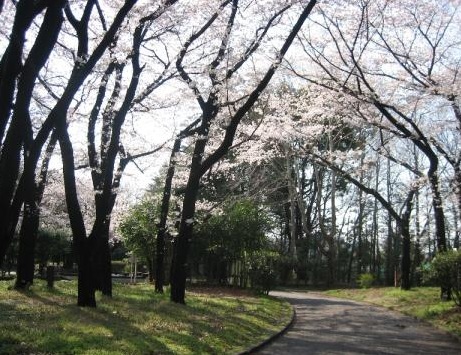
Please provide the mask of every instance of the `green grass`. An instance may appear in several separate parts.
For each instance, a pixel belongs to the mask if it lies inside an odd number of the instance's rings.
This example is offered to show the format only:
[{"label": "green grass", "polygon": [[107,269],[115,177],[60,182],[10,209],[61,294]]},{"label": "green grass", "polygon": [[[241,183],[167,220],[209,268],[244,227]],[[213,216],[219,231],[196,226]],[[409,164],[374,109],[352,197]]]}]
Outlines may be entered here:
[{"label": "green grass", "polygon": [[432,287],[421,287],[412,289],[408,291],[404,291],[397,288],[388,288],[352,289],[342,289],[325,291],[325,294],[332,296],[351,299],[370,303],[386,307],[423,320],[427,321],[437,327],[455,335],[461,338],[461,307],[456,306],[454,302],[444,302],[440,301],[440,288]]},{"label": "green grass", "polygon": [[0,354],[37,353],[60,354],[216,354],[239,353],[260,342],[278,331],[291,320],[291,309],[288,303],[267,297],[257,297],[250,294],[240,294],[208,292],[188,292],[186,299],[187,306],[170,303],[167,295],[154,294],[152,286],[147,284],[129,285],[114,284],[114,298],[99,296],[97,309],[76,307],[76,283],[67,281],[56,282],[54,290],[48,290],[44,282],[37,281],[29,292],[19,292],[11,289],[12,281],[0,281]]}]

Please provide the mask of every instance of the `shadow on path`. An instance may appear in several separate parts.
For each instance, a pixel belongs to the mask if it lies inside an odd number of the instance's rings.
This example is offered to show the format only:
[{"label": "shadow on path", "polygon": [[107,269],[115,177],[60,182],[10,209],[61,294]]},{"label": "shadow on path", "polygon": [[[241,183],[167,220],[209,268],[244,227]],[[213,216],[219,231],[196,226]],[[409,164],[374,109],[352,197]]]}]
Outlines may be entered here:
[{"label": "shadow on path", "polygon": [[296,320],[290,330],[265,347],[259,350],[258,354],[392,354],[461,355],[461,344],[451,336],[410,317],[382,308],[347,300],[325,297],[321,294],[297,292],[271,292],[271,295],[283,298],[290,302],[296,309]]}]

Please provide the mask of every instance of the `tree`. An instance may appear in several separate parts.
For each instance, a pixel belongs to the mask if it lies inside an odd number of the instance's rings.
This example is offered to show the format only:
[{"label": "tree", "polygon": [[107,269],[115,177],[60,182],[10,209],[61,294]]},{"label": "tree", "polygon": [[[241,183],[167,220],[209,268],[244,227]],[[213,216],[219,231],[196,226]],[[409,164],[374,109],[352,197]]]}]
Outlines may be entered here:
[{"label": "tree", "polygon": [[36,242],[39,231],[40,208],[47,181],[49,163],[57,141],[56,134],[53,133],[46,148],[45,155],[41,165],[39,181],[33,185],[34,189],[27,191],[27,197],[24,206],[24,211],[21,226],[19,240],[19,247],[15,288],[20,289],[29,287],[33,282],[35,267],[35,261],[34,254]]},{"label": "tree", "polygon": [[[256,32],[256,36],[243,51],[242,55],[231,64],[227,64],[225,53],[229,53],[230,37],[234,27],[239,4],[238,0],[231,1],[227,0],[222,3],[218,11],[213,14],[205,24],[186,41],[176,62],[177,69],[181,77],[189,86],[197,99],[198,104],[201,110],[201,121],[198,131],[199,136],[194,146],[192,161],[183,202],[179,234],[175,241],[173,258],[171,284],[171,301],[178,303],[185,303],[185,288],[188,250],[192,234],[195,211],[195,206],[201,177],[220,159],[226,154],[232,145],[235,133],[241,120],[256,102],[272,78],[281,61],[291,45],[294,39],[317,1],[310,1],[305,7],[277,55],[274,61],[253,90],[247,95],[224,105],[220,100],[220,96],[229,81],[258,48],[262,40],[272,25],[290,6],[283,7],[270,17],[266,24]],[[209,30],[218,17],[222,14],[228,5],[231,5],[229,16],[217,51],[213,50],[213,58],[207,65],[209,69],[207,75],[211,86],[203,93],[192,78],[184,64],[184,60],[191,46]],[[215,122],[219,114],[224,114],[222,107],[237,104],[240,100],[242,103],[235,109],[230,111],[226,119],[228,123],[222,131],[224,136],[216,148],[211,151],[206,158],[204,156],[211,124]],[[203,97],[206,92],[209,98]],[[219,67],[224,65],[224,70]]]},{"label": "tree", "polygon": [[182,140],[188,136],[192,135],[194,132],[194,127],[200,120],[196,120],[180,132],[175,139],[165,179],[162,196],[162,200],[160,210],[160,218],[157,225],[156,250],[156,269],[155,288],[156,292],[163,293],[163,289],[165,274],[165,264],[164,260],[165,248],[165,238],[167,231],[167,220],[169,211],[173,178],[175,173],[176,159],[181,147]]},{"label": "tree", "polygon": [[[373,4],[367,2],[357,3],[347,3],[348,9],[358,15],[346,17],[336,11],[334,3],[325,5],[322,9],[322,18],[312,23],[311,32],[305,32],[301,38],[301,45],[307,57],[317,65],[316,71],[305,72],[292,67],[297,76],[337,92],[345,92],[357,104],[359,117],[365,122],[385,130],[402,140],[408,139],[426,156],[428,184],[431,188],[438,249],[445,250],[447,246],[445,232],[445,219],[440,188],[439,165],[439,158],[432,143],[430,122],[422,115],[430,104],[421,94],[421,90],[431,96],[432,78],[445,73],[443,62],[453,54],[450,49],[454,43],[445,41],[445,34],[449,39],[453,33],[452,20],[457,14],[456,8],[447,3],[439,6],[439,2],[429,1],[422,3],[393,3],[384,0]],[[420,21],[410,33],[406,23],[414,20]],[[411,39],[409,47],[399,33],[405,34]],[[375,70],[376,64],[381,59],[386,63],[380,66],[381,70]],[[451,59],[447,59],[447,66],[451,68]],[[369,114],[375,109],[380,115]],[[434,14],[433,21],[431,16],[425,17],[427,13]],[[428,45],[431,47],[430,51],[422,48]],[[392,49],[393,43],[400,48]],[[401,16],[402,11],[409,16]],[[431,5],[432,11],[426,11]]]},{"label": "tree", "polygon": [[[239,286],[244,286],[248,278],[248,265],[257,253],[268,249],[269,243],[267,234],[270,229],[269,219],[265,212],[251,200],[240,199],[236,202],[225,205],[221,213],[212,216],[199,223],[194,233],[194,241],[191,246],[193,251],[190,256],[197,264],[204,263],[204,268],[208,281],[217,281],[221,284],[227,284],[229,281]],[[240,268],[236,268],[237,263],[244,266]],[[238,270],[230,273],[233,267]]]},{"label": "tree", "polygon": [[[29,190],[27,205],[33,204],[34,172],[23,174],[18,187],[17,180],[19,175],[21,151],[24,147],[24,160],[29,159],[33,144],[33,135],[31,117],[29,111],[36,80],[41,69],[45,64],[57,40],[63,21],[63,13],[64,1],[53,2],[47,9],[43,22],[33,44],[23,65],[21,58],[24,47],[26,32],[34,18],[45,8],[46,2],[32,3],[25,1],[20,1],[17,5],[17,10],[10,42],[3,55],[0,64],[1,71],[0,82],[0,140],[4,136],[4,132],[9,122],[7,133],[2,143],[0,158],[0,165],[2,173],[0,177],[0,207],[3,212],[0,221],[0,264],[3,260],[7,249],[12,240],[18,219],[20,210],[23,203],[26,185]],[[40,153],[41,147],[36,150],[37,160]],[[11,113],[15,95],[17,100]],[[16,90],[16,80],[18,85]]]},{"label": "tree", "polygon": [[[118,109],[114,106],[120,98],[122,73],[126,62],[118,63],[116,58],[110,61],[103,76],[88,124],[88,153],[89,165],[92,170],[92,178],[95,195],[96,216],[91,230],[88,237],[78,201],[75,180],[73,147],[67,130],[64,126],[59,127],[60,143],[69,216],[79,256],[79,306],[96,306],[94,294],[97,289],[110,296],[112,292],[112,286],[110,266],[109,227],[112,213],[123,172],[129,162],[138,157],[150,154],[157,150],[141,153],[133,156],[126,152],[120,140],[121,130],[127,115],[135,102],[139,102],[165,81],[166,69],[137,97],[136,94],[142,70],[140,62],[140,49],[148,33],[149,28],[176,0],[163,1],[156,10],[141,18],[133,34],[131,51],[127,55],[127,61],[131,62],[131,73],[130,82]],[[115,83],[110,97],[103,112],[100,111],[106,92],[107,79],[115,72]],[[96,150],[95,139],[95,127],[100,114],[102,125],[99,156]],[[114,167],[118,157],[118,168]],[[110,45],[115,45],[114,39]]]},{"label": "tree", "polygon": [[152,198],[146,198],[131,209],[128,214],[123,219],[119,227],[125,246],[137,256],[142,258],[148,266],[149,276],[149,280],[152,282],[156,273],[155,267],[156,243],[156,235],[158,232],[158,228],[156,222],[157,218],[153,217],[158,215],[159,209],[159,200]]}]

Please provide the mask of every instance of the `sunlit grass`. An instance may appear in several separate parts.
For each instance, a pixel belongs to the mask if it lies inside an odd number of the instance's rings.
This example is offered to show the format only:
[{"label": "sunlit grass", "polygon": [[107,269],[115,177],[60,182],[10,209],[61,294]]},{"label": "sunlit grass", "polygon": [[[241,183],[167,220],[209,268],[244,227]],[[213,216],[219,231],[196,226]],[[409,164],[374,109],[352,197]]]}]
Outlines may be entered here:
[{"label": "sunlit grass", "polygon": [[291,320],[291,308],[287,303],[267,297],[257,297],[252,295],[212,294],[191,292],[187,294],[186,306],[170,303],[167,293],[163,295],[155,294],[152,286],[147,284],[129,285],[114,284],[114,298],[98,296],[98,305],[96,309],[76,307],[76,282],[62,281],[56,282],[54,290],[48,290],[44,282],[38,281],[28,292],[19,292],[11,289],[12,281],[0,281],[0,354],[32,353],[67,354],[214,354],[238,353],[255,345],[283,328]]},{"label": "sunlit grass", "polygon": [[460,337],[461,337],[461,307],[456,306],[454,302],[442,302],[440,299],[440,289],[435,287],[420,287],[405,291],[398,288],[386,288],[356,289],[343,289],[326,291],[325,293],[332,296],[345,298],[372,303],[392,309],[418,318],[429,322],[435,326]]}]

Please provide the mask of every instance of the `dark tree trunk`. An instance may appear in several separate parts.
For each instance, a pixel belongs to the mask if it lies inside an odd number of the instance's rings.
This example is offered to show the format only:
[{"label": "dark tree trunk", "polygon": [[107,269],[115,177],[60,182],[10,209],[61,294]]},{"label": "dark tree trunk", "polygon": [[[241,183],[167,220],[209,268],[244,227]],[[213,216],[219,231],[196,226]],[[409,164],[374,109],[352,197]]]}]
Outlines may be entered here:
[{"label": "dark tree trunk", "polygon": [[56,128],[60,146],[63,165],[63,173],[65,189],[66,201],[73,238],[73,243],[76,251],[78,268],[78,298],[77,302],[78,306],[87,307],[96,307],[95,290],[92,266],[93,262],[94,238],[90,239],[86,237],[86,231],[83,217],[77,195],[77,190],[75,180],[74,159],[72,146],[65,123],[61,123],[61,125]]},{"label": "dark tree trunk", "polygon": [[[26,160],[30,154],[32,139],[32,127],[29,114],[29,108],[33,90],[38,73],[47,60],[57,40],[63,20],[62,9],[65,1],[56,1],[51,4],[46,12],[44,19],[34,44],[25,63],[19,78],[16,99],[15,108],[10,126],[2,148],[0,159],[0,209],[2,213],[0,217],[0,265],[3,260],[6,251],[12,239],[12,233],[16,227],[19,210],[23,201],[22,189],[27,188],[30,193],[34,188],[34,172],[30,171],[28,176],[18,187],[17,182],[19,171],[21,150],[23,147]],[[0,96],[3,100],[3,87]],[[16,191],[17,196],[13,197]],[[28,199],[32,198],[29,194]],[[1,85],[3,85],[3,76]]]},{"label": "dark tree trunk", "polygon": [[35,268],[35,248],[37,237],[39,222],[39,211],[38,207],[35,203],[35,201],[27,201],[24,206],[24,215],[20,233],[19,246],[17,265],[17,273],[15,287],[17,289],[26,289],[33,284]]},{"label": "dark tree trunk", "polygon": [[[37,2],[26,0],[20,0],[16,6],[16,13],[9,44],[4,53],[0,62],[0,143],[2,142],[4,134],[11,111],[13,107],[13,101],[15,90],[16,81],[22,69],[22,59],[26,33],[35,17],[43,10],[44,2],[37,4]],[[63,1],[59,4],[57,0],[54,3],[62,8]]]},{"label": "dark tree trunk", "polygon": [[[171,270],[171,291],[170,298],[172,302],[185,304],[185,290],[188,264],[187,266],[187,260],[190,242],[192,238],[194,216],[195,214],[195,204],[199,190],[201,162],[201,158],[205,149],[205,142],[202,140],[198,140],[195,146],[191,169],[184,198],[179,233],[174,242],[173,256]],[[206,135],[208,132],[208,125],[204,130]]]},{"label": "dark tree trunk", "polygon": [[347,283],[350,284],[351,284],[352,278],[352,268],[355,250],[356,250],[356,245],[357,235],[354,230],[353,235],[353,239],[351,248],[351,252],[349,258],[347,274]]},{"label": "dark tree trunk", "polygon": [[402,227],[402,248],[401,271],[401,284],[400,286],[402,290],[409,290],[411,287],[411,276],[410,278],[411,270],[411,240],[408,225]]},{"label": "dark tree trunk", "polygon": [[410,223],[410,219],[412,207],[412,202],[416,192],[413,188],[409,193],[405,202],[405,209],[402,215],[401,220],[399,224],[402,237],[402,248],[401,271],[401,286],[400,284],[402,290],[409,290],[411,287],[411,248]]},{"label": "dark tree trunk", "polygon": [[152,258],[148,258],[147,260],[148,268],[148,275],[149,283],[153,283],[154,282],[155,270],[155,263],[153,259]]},{"label": "dark tree trunk", "polygon": [[[156,247],[156,257],[155,280],[155,291],[158,293],[163,293],[163,288],[165,280],[165,240],[165,232],[164,227],[161,231],[160,227],[157,234]],[[152,278],[153,280],[153,273]]]},{"label": "dark tree trunk", "polygon": [[[393,236],[394,234],[392,224],[392,215],[389,211],[387,221],[387,239],[386,251],[385,282],[387,286],[393,285],[394,275],[394,266],[393,259],[394,249]],[[392,203],[392,196],[391,173],[391,161],[388,159],[386,173],[387,177],[386,181],[387,187],[387,199],[390,204]]]},{"label": "dark tree trunk", "polygon": [[90,239],[84,239],[79,243],[78,262],[78,294],[77,305],[81,307],[96,307],[95,289],[93,276],[91,250],[92,245],[91,244]]},{"label": "dark tree trunk", "polygon": [[180,133],[176,139],[170,157],[169,165],[166,177],[163,191],[160,215],[160,220],[158,224],[158,230],[156,242],[156,268],[155,291],[159,293],[163,293],[163,289],[165,278],[165,242],[166,226],[169,210],[172,182],[174,175],[176,162],[175,158],[180,149],[182,139],[192,133],[191,129],[201,121],[197,120],[182,131]]},{"label": "dark tree trunk", "polygon": [[40,207],[46,183],[49,163],[57,141],[56,133],[53,133],[46,149],[45,154],[40,171],[39,182],[35,186],[34,178],[26,184],[27,191],[25,191],[25,197],[24,212],[20,234],[18,258],[16,283],[15,287],[20,289],[27,287],[33,283],[35,264],[35,248],[38,232],[40,213]]},{"label": "dark tree trunk", "polygon": [[94,285],[95,290],[101,291],[102,294],[109,297],[112,297],[112,281],[111,258],[109,240],[109,228],[110,222],[107,221],[99,228],[93,231],[88,238],[92,246],[91,250],[86,251],[93,255],[90,265],[93,271]]},{"label": "dark tree trunk", "polygon": [[432,202],[434,213],[436,232],[437,252],[446,251],[447,247],[445,231],[445,219],[443,207],[442,203],[442,199],[439,186],[439,180],[437,172],[438,164],[437,158],[433,157],[430,161],[430,168],[428,174],[428,176],[433,197]]}]

